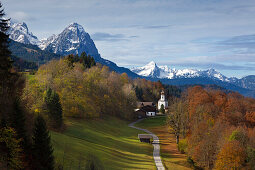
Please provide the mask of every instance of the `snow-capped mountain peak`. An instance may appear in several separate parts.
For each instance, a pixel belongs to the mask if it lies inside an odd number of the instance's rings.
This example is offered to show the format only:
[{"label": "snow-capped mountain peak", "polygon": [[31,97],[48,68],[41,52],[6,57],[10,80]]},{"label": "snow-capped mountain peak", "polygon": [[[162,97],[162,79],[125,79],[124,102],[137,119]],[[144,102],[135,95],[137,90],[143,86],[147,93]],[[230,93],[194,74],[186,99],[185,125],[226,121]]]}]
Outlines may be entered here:
[{"label": "snow-capped mountain peak", "polygon": [[152,61],[146,65],[145,66],[131,69],[131,71],[136,72],[134,73],[139,73],[139,75],[147,77],[151,77],[155,78],[160,77],[160,71],[159,71],[160,69],[156,64],[154,61]]},{"label": "snow-capped mountain peak", "polygon": [[228,78],[219,72],[212,68],[209,69],[205,71],[200,71],[206,75],[204,76],[207,76],[211,78],[215,78],[220,80],[223,81],[228,81],[226,82],[230,81],[229,78]]},{"label": "snow-capped mountain peak", "polygon": [[11,39],[18,42],[26,44],[31,44],[36,45],[40,44],[40,42],[37,37],[32,34],[32,32],[29,32],[29,30],[27,24],[23,22],[22,23],[18,23],[10,22],[10,30],[9,28],[8,32],[10,39]]},{"label": "snow-capped mountain peak", "polygon": [[57,35],[53,35],[48,38],[43,38],[45,39],[40,40],[30,32],[26,24],[24,22],[22,23],[10,23],[10,28],[8,33],[9,33],[11,39],[18,42],[26,44],[31,44],[36,45],[43,50],[44,50],[58,54],[62,55],[75,54],[80,54],[85,51],[88,54],[95,57],[96,58],[100,58],[100,56],[96,47],[93,41],[90,37],[90,36],[84,29],[80,24],[76,23],[75,22],[68,25],[61,33]]},{"label": "snow-capped mountain peak", "polygon": [[219,72],[214,69],[210,69],[203,71],[204,70],[190,69],[174,69],[176,68],[171,69],[170,67],[166,66],[157,66],[157,64],[153,61],[142,67],[134,68],[133,68],[130,70],[141,76],[149,77],[154,78],[164,78],[168,79],[183,78],[191,78],[202,77],[206,77],[223,81],[229,81],[229,79],[225,76],[223,75]]},{"label": "snow-capped mountain peak", "polygon": [[153,61],[150,62],[145,66],[149,66],[156,67],[156,63]]},{"label": "snow-capped mountain peak", "polygon": [[72,22],[74,23],[69,24],[67,28],[65,29],[68,29],[75,32],[75,31],[79,30],[79,32],[85,32],[84,28],[80,25],[78,23]]},{"label": "snow-capped mountain peak", "polygon": [[79,23],[71,23],[59,34],[58,35],[54,35],[50,37],[46,40],[42,40],[42,42],[39,47],[44,50],[44,49],[48,51],[56,53],[61,55],[76,54],[80,54],[85,51],[86,53],[91,55],[95,57],[100,57],[100,56],[96,47],[93,41],[90,37],[90,36]]}]

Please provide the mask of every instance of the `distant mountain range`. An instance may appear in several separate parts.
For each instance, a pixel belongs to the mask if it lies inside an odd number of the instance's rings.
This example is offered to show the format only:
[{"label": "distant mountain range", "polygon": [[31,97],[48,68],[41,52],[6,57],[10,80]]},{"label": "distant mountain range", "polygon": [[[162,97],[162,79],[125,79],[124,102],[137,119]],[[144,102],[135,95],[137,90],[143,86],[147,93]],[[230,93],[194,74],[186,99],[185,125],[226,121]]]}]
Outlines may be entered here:
[{"label": "distant mountain range", "polygon": [[142,67],[132,68],[131,70],[139,75],[147,77],[156,78],[165,78],[169,79],[184,78],[206,77],[219,80],[228,82],[231,81],[231,77],[230,79],[213,69],[206,70],[204,71],[193,69],[184,69],[182,70],[172,69],[167,66],[157,66],[157,64],[153,61]]},{"label": "distant mountain range", "polygon": [[9,33],[11,40],[10,49],[14,55],[28,61],[42,64],[54,58],[60,58],[60,56],[64,56],[70,54],[80,54],[84,51],[88,54],[94,57],[96,62],[100,63],[109,67],[113,71],[120,73],[127,73],[132,78],[136,78],[138,77],[156,81],[160,80],[162,83],[176,85],[190,85],[199,84],[204,85],[213,84],[218,85],[229,90],[237,91],[246,96],[255,97],[255,76],[251,75],[240,79],[233,77],[229,78],[214,69],[205,70],[187,69],[178,70],[167,66],[158,66],[154,61],[142,67],[133,68],[130,70],[123,67],[119,67],[114,63],[101,57],[93,41],[90,36],[81,25],[74,23],[69,24],[62,32],[57,35],[53,35],[48,38],[40,40],[30,32],[27,25],[24,23],[11,23]]},{"label": "distant mountain range", "polygon": [[147,78],[148,79],[156,81],[157,80],[161,80],[163,83],[168,84],[179,85],[183,85],[204,84],[202,85],[211,84],[215,84],[230,90],[237,91],[247,96],[255,97],[255,75],[252,75],[244,77],[240,79],[233,77],[228,78],[219,72],[214,69],[203,70],[191,69],[180,69],[170,68],[167,66],[159,66],[153,61],[144,66],[135,68],[130,68],[132,69],[130,70],[139,75]]}]

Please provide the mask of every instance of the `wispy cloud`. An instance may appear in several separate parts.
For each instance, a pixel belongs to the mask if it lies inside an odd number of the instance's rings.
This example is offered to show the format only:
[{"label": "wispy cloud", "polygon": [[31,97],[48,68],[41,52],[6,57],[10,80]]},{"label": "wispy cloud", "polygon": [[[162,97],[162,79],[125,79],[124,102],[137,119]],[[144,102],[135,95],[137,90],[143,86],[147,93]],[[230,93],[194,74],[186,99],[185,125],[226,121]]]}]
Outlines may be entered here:
[{"label": "wispy cloud", "polygon": [[224,41],[221,41],[216,44],[218,45],[230,48],[244,48],[248,50],[248,49],[254,51],[255,53],[255,34],[251,35],[242,35],[233,37]]},{"label": "wispy cloud", "polygon": [[14,12],[13,12],[9,15],[11,16],[13,20],[20,21],[21,22],[27,20],[27,21],[31,21],[35,20],[35,18],[30,16],[25,12],[21,11],[16,11]]},{"label": "wispy cloud", "polygon": [[162,29],[171,27],[171,25],[153,25],[149,26],[143,26],[144,29]]},{"label": "wispy cloud", "polygon": [[129,41],[130,38],[136,38],[139,36],[131,36],[127,37],[126,35],[122,34],[113,34],[101,32],[98,32],[91,35],[91,36],[94,41],[109,41],[113,42],[118,41]]},{"label": "wispy cloud", "polygon": [[146,29],[164,29],[172,27],[172,25],[131,25],[127,27],[131,28]]}]

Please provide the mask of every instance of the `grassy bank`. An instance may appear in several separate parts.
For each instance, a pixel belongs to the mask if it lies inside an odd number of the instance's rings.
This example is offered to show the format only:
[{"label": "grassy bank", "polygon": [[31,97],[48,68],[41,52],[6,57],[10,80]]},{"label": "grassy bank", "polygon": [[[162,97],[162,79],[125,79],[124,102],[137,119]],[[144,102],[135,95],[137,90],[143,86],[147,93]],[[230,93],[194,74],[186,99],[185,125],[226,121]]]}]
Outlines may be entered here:
[{"label": "grassy bank", "polygon": [[84,169],[88,155],[94,155],[98,158],[105,169],[155,169],[155,167],[152,155],[152,147],[151,145],[139,142],[137,138],[137,134],[142,132],[128,127],[129,122],[112,117],[107,117],[103,119],[93,120],[81,120],[69,119],[67,122],[67,128],[65,132],[61,133],[51,132],[53,147],[54,145],[54,153],[56,160],[56,162],[64,165],[64,169]]},{"label": "grassy bank", "polygon": [[179,153],[175,142],[175,138],[173,134],[170,134],[171,130],[166,125],[166,118],[162,116],[158,117],[156,117],[148,118],[136,124],[136,126],[147,129],[154,133],[159,137],[161,145],[161,156],[163,163],[166,168],[167,169],[182,170],[191,169],[190,167],[189,169],[189,164],[187,163],[187,159],[186,155],[182,154]]}]

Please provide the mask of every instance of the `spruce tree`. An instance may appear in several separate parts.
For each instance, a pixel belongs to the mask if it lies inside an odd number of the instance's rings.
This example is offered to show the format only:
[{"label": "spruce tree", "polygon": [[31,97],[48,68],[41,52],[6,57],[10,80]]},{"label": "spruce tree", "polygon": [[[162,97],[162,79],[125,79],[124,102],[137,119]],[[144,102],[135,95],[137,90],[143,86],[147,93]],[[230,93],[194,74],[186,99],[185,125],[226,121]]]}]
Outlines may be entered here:
[{"label": "spruce tree", "polygon": [[163,103],[160,108],[160,112],[163,114],[165,114],[165,109]]},{"label": "spruce tree", "polygon": [[42,116],[39,115],[36,119],[35,124],[35,126],[33,134],[33,148],[32,153],[33,151],[33,157],[34,161],[33,162],[36,169],[45,170],[45,169],[49,170],[53,170],[54,168],[54,164],[53,149],[51,143],[51,138],[49,132],[47,128],[46,123]]},{"label": "spruce tree", "polygon": [[8,48],[9,42],[9,37],[7,33],[7,32],[9,28],[9,19],[4,18],[5,14],[0,1],[0,111],[1,109],[0,118],[4,120],[5,118],[7,126],[10,121],[13,110],[13,103],[16,95],[17,87],[15,87],[17,81],[19,77],[19,76],[11,71],[12,65],[11,57],[11,53]]},{"label": "spruce tree", "polygon": [[47,110],[47,112],[50,118],[53,123],[53,125],[55,128],[59,128],[61,127],[63,122],[62,113],[62,105],[61,105],[59,96],[55,91],[50,88],[48,88],[46,92],[45,101],[46,106]]},{"label": "spruce tree", "polygon": [[4,16],[5,14],[3,9],[1,9],[2,7],[1,1],[0,3],[0,39],[0,80],[2,81],[7,80],[8,76],[10,76],[10,70],[12,66],[11,58],[11,53],[8,48],[9,40],[8,42],[9,35],[6,33],[9,28],[8,24],[9,20],[10,19],[4,19]]},{"label": "spruce tree", "polygon": [[28,145],[28,141],[27,132],[25,126],[25,122],[26,120],[24,111],[21,107],[19,99],[16,99],[14,103],[14,108],[13,119],[11,127],[13,127],[15,130],[17,134],[17,138],[19,139],[23,139],[21,141],[21,145],[23,148],[24,149],[29,149],[27,148],[29,144]]}]

